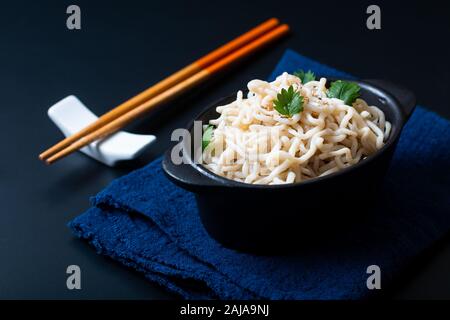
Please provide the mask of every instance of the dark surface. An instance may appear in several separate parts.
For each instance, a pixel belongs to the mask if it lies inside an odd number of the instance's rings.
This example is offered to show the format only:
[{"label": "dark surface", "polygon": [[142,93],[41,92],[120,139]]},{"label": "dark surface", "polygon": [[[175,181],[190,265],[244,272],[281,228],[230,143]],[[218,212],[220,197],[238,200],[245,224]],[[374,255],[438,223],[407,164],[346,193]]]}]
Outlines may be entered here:
[{"label": "dark surface", "polygon": [[[111,180],[147,163],[168,148],[171,130],[183,126],[208,103],[241,87],[250,79],[267,77],[286,48],[292,48],[305,55],[364,78],[386,78],[405,85],[416,92],[419,103],[450,119],[448,96],[450,68],[448,38],[450,31],[450,9],[441,6],[443,2],[399,2],[382,4],[382,30],[368,31],[365,26],[367,2],[296,2],[262,1],[255,2],[143,1],[76,1],[82,12],[82,31],[70,31],[65,27],[67,1],[16,2],[2,5],[0,12],[0,46],[1,133],[6,144],[3,148],[0,169],[0,195],[2,202],[0,213],[0,298],[172,298],[164,290],[146,281],[139,275],[95,253],[87,244],[74,238],[66,226],[68,221],[89,207],[88,198],[106,186]],[[213,82],[196,90],[129,127],[130,131],[156,134],[158,141],[137,161],[112,169],[76,153],[48,168],[37,160],[38,153],[61,138],[61,134],[46,116],[46,109],[60,99],[74,93],[97,114],[102,113],[203,54],[271,16],[275,16],[290,24],[293,31],[291,36]],[[450,238],[442,241],[404,274],[384,296],[408,298],[450,298]],[[66,267],[71,264],[80,265],[82,272],[82,290],[66,290]]]}]

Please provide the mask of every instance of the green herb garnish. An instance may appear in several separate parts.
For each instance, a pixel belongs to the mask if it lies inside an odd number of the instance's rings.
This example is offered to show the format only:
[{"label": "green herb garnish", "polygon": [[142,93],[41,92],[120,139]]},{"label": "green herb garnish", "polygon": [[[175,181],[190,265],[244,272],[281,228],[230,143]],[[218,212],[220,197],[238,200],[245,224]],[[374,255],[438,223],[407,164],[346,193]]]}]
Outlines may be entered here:
[{"label": "green herb garnish", "polygon": [[360,92],[360,87],[356,83],[339,80],[338,81],[332,82],[328,91],[327,96],[330,98],[337,98],[343,100],[346,105],[351,105],[360,95],[359,90]]},{"label": "green herb garnish", "polygon": [[304,70],[301,69],[295,72],[294,71],[294,75],[301,79],[302,84],[305,84],[311,81],[317,80],[316,79],[315,74],[310,70],[308,70],[305,74]]},{"label": "green herb garnish", "polygon": [[277,95],[277,99],[273,101],[275,109],[281,114],[290,117],[302,111],[303,109],[303,98],[298,92],[294,91],[294,87],[292,85],[287,89],[289,90],[283,89]]},{"label": "green herb garnish", "polygon": [[212,139],[213,135],[214,126],[210,125],[204,129],[202,139],[202,151],[206,149],[207,145],[208,146]]}]

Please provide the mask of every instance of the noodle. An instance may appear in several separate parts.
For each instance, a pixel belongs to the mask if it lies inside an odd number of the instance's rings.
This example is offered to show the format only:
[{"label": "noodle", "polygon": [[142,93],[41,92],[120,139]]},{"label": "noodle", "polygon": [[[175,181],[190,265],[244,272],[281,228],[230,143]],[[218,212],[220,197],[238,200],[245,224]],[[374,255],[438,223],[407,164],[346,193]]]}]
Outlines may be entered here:
[{"label": "noodle", "polygon": [[[203,161],[206,168],[219,175],[240,182],[258,184],[281,184],[299,182],[333,173],[356,163],[380,149],[384,144],[391,130],[391,124],[386,121],[383,111],[374,106],[370,106],[362,99],[358,98],[351,107],[339,99],[327,97],[326,78],[302,84],[299,78],[284,72],[271,83],[255,79],[248,83],[249,93],[245,99],[241,90],[237,94],[236,100],[229,104],[217,107],[220,117],[208,122],[215,127],[212,139],[203,152]],[[274,109],[273,103],[281,89],[287,89],[291,86],[304,97],[303,111],[290,117],[283,116]]]}]

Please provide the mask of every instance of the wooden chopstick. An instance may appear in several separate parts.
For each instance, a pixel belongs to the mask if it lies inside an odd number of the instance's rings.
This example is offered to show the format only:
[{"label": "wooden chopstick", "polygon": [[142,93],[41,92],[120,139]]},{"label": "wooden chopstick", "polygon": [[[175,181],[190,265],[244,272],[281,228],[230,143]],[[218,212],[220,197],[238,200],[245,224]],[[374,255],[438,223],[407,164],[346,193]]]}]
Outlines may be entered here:
[{"label": "wooden chopstick", "polygon": [[290,30],[286,23],[272,30],[241,48],[233,52],[222,59],[203,69],[197,73],[177,84],[119,117],[106,124],[97,130],[84,136],[66,148],[49,157],[46,162],[50,164],[89,144],[94,141],[105,137],[117,131],[155,106],[168,101],[178,96],[182,93],[204,81],[216,73],[233,63],[245,57],[269,43],[283,36]]},{"label": "wooden chopstick", "polygon": [[205,68],[235,50],[252,41],[258,37],[276,27],[279,23],[278,19],[272,18],[245,33],[197,60],[137,95],[126,101],[110,111],[106,113],[93,123],[76,133],[66,138],[39,155],[40,160],[44,160],[50,157],[86,135],[90,134],[113,120],[125,114],[129,111],[148,100]]}]

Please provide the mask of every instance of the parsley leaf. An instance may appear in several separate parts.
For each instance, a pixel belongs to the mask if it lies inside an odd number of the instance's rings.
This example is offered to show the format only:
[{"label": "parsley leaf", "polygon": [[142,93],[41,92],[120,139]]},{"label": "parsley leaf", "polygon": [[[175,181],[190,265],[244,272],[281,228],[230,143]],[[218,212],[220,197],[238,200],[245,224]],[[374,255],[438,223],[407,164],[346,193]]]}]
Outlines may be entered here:
[{"label": "parsley leaf", "polygon": [[315,74],[310,70],[308,70],[305,74],[304,70],[301,69],[295,72],[294,71],[294,75],[301,79],[302,84],[305,84],[311,81],[317,80],[316,79]]},{"label": "parsley leaf", "polygon": [[289,90],[283,89],[277,95],[277,99],[273,101],[275,109],[281,114],[290,117],[302,111],[303,111],[303,98],[298,92],[294,91],[294,87],[292,85],[287,89]]},{"label": "parsley leaf", "polygon": [[330,98],[337,98],[343,100],[346,105],[351,105],[360,95],[359,90],[360,92],[360,87],[356,83],[339,80],[338,81],[332,82],[328,91],[327,96]]},{"label": "parsley leaf", "polygon": [[210,125],[204,129],[202,139],[202,151],[206,149],[207,145],[208,146],[212,139],[213,135],[214,126]]}]

